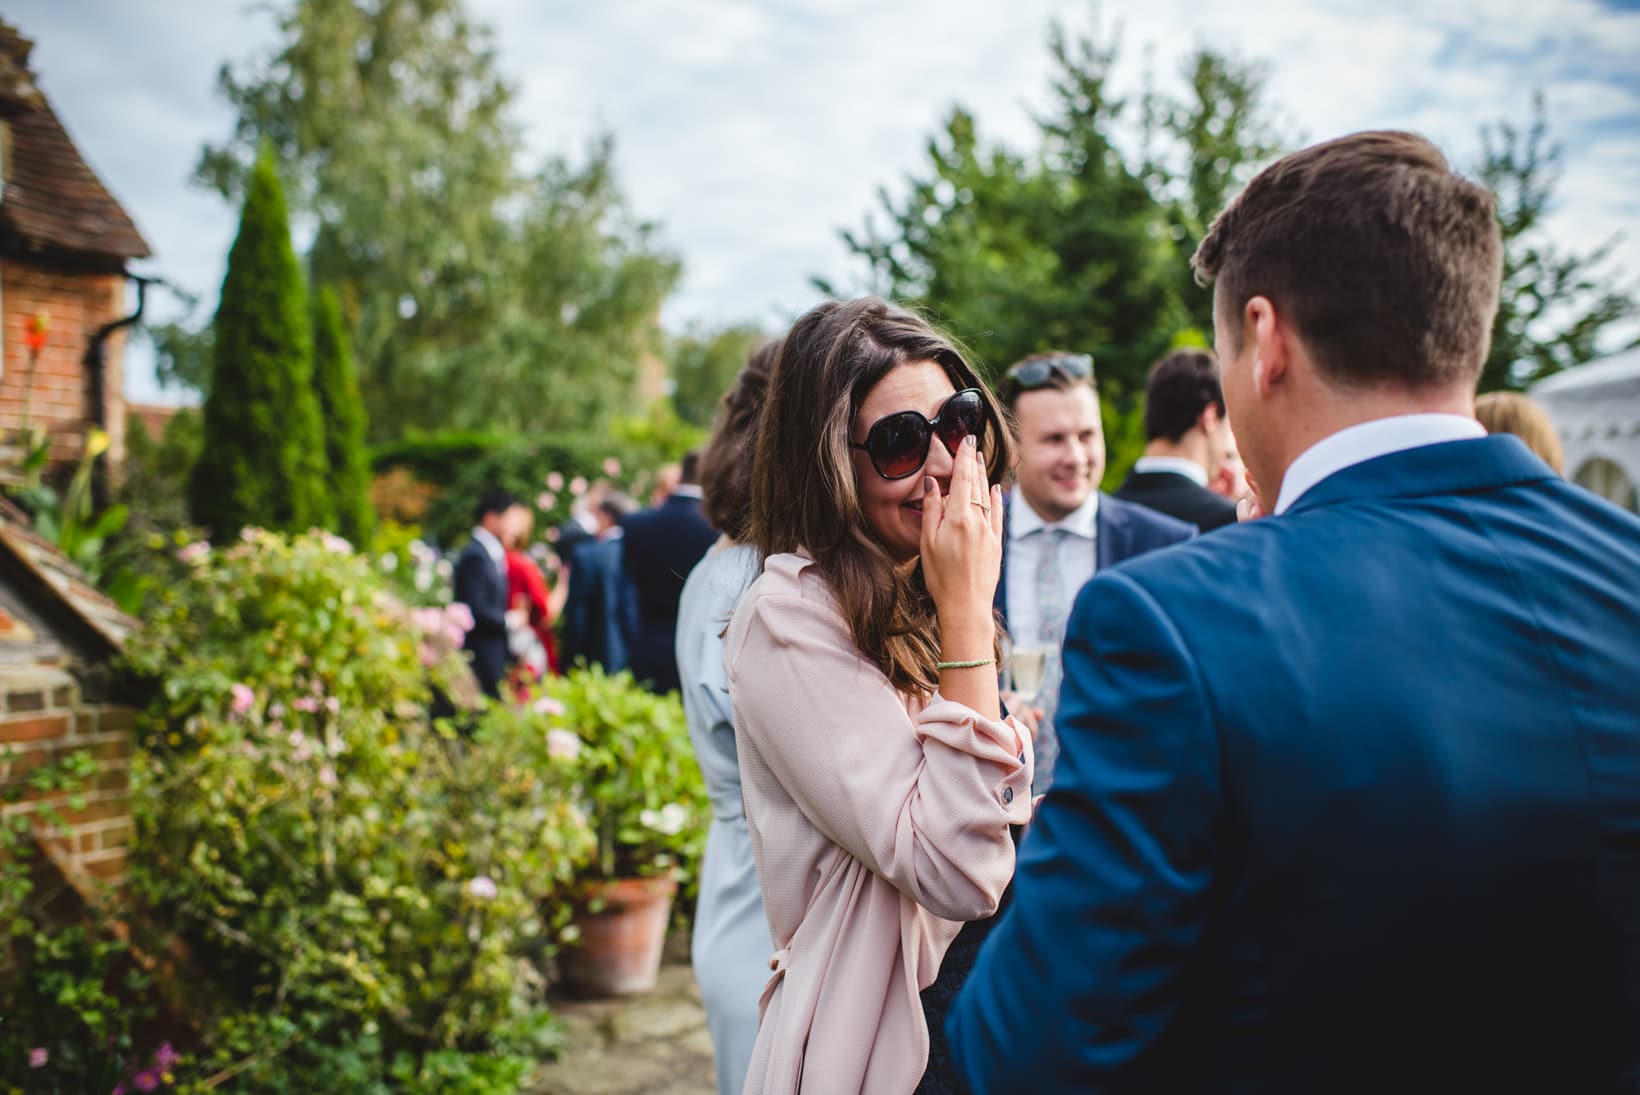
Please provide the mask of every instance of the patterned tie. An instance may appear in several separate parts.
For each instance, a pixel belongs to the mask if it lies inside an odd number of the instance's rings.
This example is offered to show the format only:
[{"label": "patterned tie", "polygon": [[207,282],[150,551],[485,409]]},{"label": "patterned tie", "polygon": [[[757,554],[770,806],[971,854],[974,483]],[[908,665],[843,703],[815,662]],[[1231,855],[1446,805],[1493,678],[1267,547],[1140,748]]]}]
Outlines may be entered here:
[{"label": "patterned tie", "polygon": [[1060,564],[1061,545],[1068,534],[1065,530],[1051,527],[1042,529],[1035,586],[1039,625],[1038,641],[1049,650],[1044,663],[1043,682],[1036,702],[1044,711],[1035,745],[1036,766],[1033,793],[1044,793],[1050,785],[1058,752],[1057,736],[1052,725],[1061,680],[1060,651],[1066,619]]}]

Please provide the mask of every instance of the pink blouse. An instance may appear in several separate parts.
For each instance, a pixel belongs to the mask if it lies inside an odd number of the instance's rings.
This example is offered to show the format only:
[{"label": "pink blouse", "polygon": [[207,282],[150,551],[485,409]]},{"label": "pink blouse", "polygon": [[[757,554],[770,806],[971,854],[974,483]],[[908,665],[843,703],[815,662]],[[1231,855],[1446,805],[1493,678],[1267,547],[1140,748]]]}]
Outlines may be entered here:
[{"label": "pink blouse", "polygon": [[762,1019],[745,1090],[748,1095],[867,1092],[871,1095],[910,1095],[926,1068],[929,1038],[918,993],[932,983],[962,922],[992,915],[1014,871],[1014,850],[1008,827],[1030,818],[1033,762],[1029,737],[1013,720],[995,721],[937,695],[928,700],[898,692],[878,669],[860,656],[822,574],[801,554],[773,555],[733,616],[725,645],[746,811],[758,875],[776,951],[761,1002]]}]

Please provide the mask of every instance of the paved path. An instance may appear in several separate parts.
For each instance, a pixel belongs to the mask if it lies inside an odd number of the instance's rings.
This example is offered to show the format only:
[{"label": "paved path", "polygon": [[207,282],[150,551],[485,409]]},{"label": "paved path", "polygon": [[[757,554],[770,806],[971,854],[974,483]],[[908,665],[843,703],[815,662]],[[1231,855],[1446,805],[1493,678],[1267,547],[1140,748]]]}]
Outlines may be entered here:
[{"label": "paved path", "polygon": [[552,1010],[566,1025],[566,1051],[560,1059],[540,1067],[526,1089],[533,1095],[715,1095],[712,1048],[696,984],[688,964],[663,965],[655,991],[641,996],[615,1000],[579,1000],[569,997],[553,997]]}]

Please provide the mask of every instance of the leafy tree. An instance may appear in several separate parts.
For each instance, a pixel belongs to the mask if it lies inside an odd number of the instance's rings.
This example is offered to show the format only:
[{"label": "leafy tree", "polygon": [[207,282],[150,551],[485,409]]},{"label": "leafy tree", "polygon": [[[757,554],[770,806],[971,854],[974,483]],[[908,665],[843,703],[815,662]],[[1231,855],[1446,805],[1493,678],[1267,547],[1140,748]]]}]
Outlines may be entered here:
[{"label": "leafy tree", "polygon": [[1071,40],[1056,23],[1048,40],[1054,64],[1052,109],[1037,121],[1042,145],[1029,157],[981,144],[974,116],[957,107],[928,147],[930,174],[911,180],[901,201],[879,192],[889,222],[884,229],[868,218],[863,233],[843,232],[844,245],[867,262],[876,290],[929,308],[995,370],[1037,349],[1064,348],[1093,353],[1106,392],[1122,400],[1142,388],[1145,370],[1188,318],[1178,296],[1177,250],[1164,231],[1162,209],[1140,175],[1128,167],[1113,138],[1127,104],[1107,87],[1116,49],[1088,35]]},{"label": "leafy tree", "polygon": [[[1496,195],[1504,245],[1503,283],[1499,310],[1494,320],[1490,352],[1482,373],[1479,389],[1521,388],[1540,378],[1596,358],[1608,350],[1612,335],[1640,314],[1634,286],[1620,284],[1620,274],[1606,265],[1621,239],[1616,236],[1592,252],[1580,255],[1557,248],[1544,230],[1543,219],[1552,209],[1555,188],[1561,176],[1561,146],[1550,141],[1542,93],[1534,98],[1532,120],[1525,130],[1505,122],[1481,130],[1483,153],[1477,175]],[[1628,345],[1640,345],[1638,336]]]},{"label": "leafy tree", "polygon": [[1213,325],[1212,296],[1195,285],[1188,262],[1216,216],[1259,170],[1281,152],[1284,142],[1269,116],[1264,94],[1267,72],[1263,65],[1206,49],[1196,49],[1181,64],[1188,91],[1182,99],[1149,92],[1144,101],[1146,161],[1141,172],[1166,213],[1168,234],[1176,246],[1178,291],[1196,329],[1210,337]]},{"label": "leafy tree", "polygon": [[613,179],[608,141],[595,143],[582,167],[555,158],[533,176],[518,169],[522,142],[508,115],[513,93],[498,73],[490,34],[467,17],[461,0],[293,0],[280,16],[281,43],[271,55],[223,70],[218,84],[236,115],[233,137],[204,151],[195,178],[229,196],[236,191],[250,152],[264,138],[273,141],[290,167],[295,206],[316,224],[312,269],[317,281],[335,286],[355,344],[372,429],[378,438],[398,437],[410,426],[547,428],[599,420],[624,409],[631,396],[632,363],[643,350],[659,348],[655,316],[677,276],[677,264],[654,245],[652,228],[631,219]]},{"label": "leafy tree", "polygon": [[356,545],[366,545],[375,520],[370,500],[371,474],[365,444],[366,418],[351,351],[335,291],[327,286],[316,294],[313,321],[314,347],[314,382],[324,429],[325,451],[337,521],[337,531]]},{"label": "leafy tree", "polygon": [[715,331],[695,328],[671,340],[666,354],[674,388],[671,401],[679,417],[697,427],[709,430],[715,419],[719,402],[735,381],[751,352],[769,337],[754,325],[735,325]]},{"label": "leafy tree", "polygon": [[281,530],[328,524],[333,517],[323,479],[323,437],[312,375],[312,344],[306,291],[291,243],[287,211],[271,148],[264,149],[248,178],[239,230],[231,250],[214,328],[212,387],[203,408],[204,443],[190,480],[190,504],[194,520],[221,537],[250,524]]}]

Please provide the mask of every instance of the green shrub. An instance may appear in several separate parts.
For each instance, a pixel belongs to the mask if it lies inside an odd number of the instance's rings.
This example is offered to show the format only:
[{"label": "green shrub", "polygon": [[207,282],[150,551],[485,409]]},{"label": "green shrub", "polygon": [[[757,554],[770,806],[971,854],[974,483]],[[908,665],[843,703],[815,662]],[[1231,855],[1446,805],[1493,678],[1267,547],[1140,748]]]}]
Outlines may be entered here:
[{"label": "green shrub", "polygon": [[577,800],[584,804],[599,838],[599,855],[589,872],[601,878],[629,877],[676,869],[686,890],[694,883],[710,819],[709,803],[687,730],[682,705],[675,693],[659,697],[638,686],[629,671],[610,676],[594,665],[546,680],[544,708],[562,706],[552,722],[574,733],[579,741],[574,767],[578,784]]},{"label": "green shrub", "polygon": [[132,875],[140,898],[185,937],[228,1001],[207,1033],[202,1067],[233,1072],[237,1091],[513,1090],[525,1064],[554,1044],[536,963],[551,950],[563,903],[555,899],[594,852],[593,830],[573,801],[576,766],[545,749],[547,712],[499,705],[474,718],[464,735],[426,717],[434,685],[461,700],[472,695],[471,677],[453,648],[460,635],[461,609],[409,609],[389,593],[376,564],[334,536],[312,534],[290,539],[254,530],[225,550],[193,545],[182,562],[191,572],[154,600],[146,629],[127,652],[131,666],[158,686],[138,725],[143,744],[133,768],[139,830]]}]

